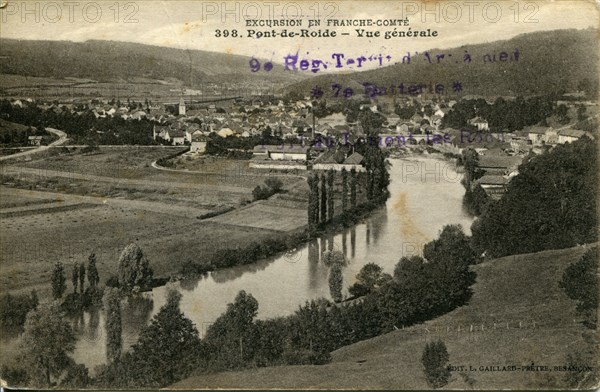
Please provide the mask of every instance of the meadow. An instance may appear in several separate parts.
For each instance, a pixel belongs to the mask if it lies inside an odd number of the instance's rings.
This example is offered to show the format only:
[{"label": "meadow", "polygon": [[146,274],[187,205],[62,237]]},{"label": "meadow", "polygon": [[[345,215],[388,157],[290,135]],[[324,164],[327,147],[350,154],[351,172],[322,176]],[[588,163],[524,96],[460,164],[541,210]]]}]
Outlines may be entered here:
[{"label": "meadow", "polygon": [[32,159],[12,161],[1,166],[0,207],[0,221],[3,227],[3,235],[0,241],[0,284],[9,291],[28,291],[34,288],[42,292],[48,292],[52,267],[57,262],[63,262],[68,272],[74,262],[84,262],[91,253],[96,253],[102,283],[115,273],[120,252],[128,243],[138,242],[147,255],[157,277],[177,275],[186,261],[201,263],[224,248],[240,248],[284,232],[298,229],[306,224],[305,181],[302,177],[283,177],[283,184],[291,194],[252,204],[252,188],[263,183],[268,175],[236,172],[239,161],[210,158],[210,164],[194,172],[176,172],[154,168],[150,164],[159,158],[181,152],[182,148],[101,147],[98,151],[84,153],[79,149],[55,149],[34,155]]}]

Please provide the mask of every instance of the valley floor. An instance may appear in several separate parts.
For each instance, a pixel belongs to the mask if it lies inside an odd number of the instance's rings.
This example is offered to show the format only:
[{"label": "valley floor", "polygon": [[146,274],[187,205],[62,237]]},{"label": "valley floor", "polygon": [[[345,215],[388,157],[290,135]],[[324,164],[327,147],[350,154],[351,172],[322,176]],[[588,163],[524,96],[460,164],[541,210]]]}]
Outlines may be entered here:
[{"label": "valley floor", "polygon": [[287,193],[275,195],[268,200],[251,203],[253,187],[263,184],[269,173],[246,172],[241,175],[229,169],[248,162],[220,159],[204,169],[207,174],[159,171],[149,165],[158,158],[181,151],[181,148],[142,149],[135,147],[118,148],[103,147],[89,155],[72,148],[68,153],[47,151],[0,165],[0,220],[3,230],[0,240],[0,285],[8,292],[29,292],[32,288],[43,294],[49,291],[52,268],[56,262],[63,262],[69,272],[72,264],[85,262],[91,253],[96,253],[101,282],[105,282],[116,270],[120,253],[128,243],[137,242],[149,259],[156,276],[165,277],[178,274],[185,261],[202,263],[223,249],[243,247],[301,229],[307,224],[306,208],[307,188],[305,179],[298,176],[281,178]]}]

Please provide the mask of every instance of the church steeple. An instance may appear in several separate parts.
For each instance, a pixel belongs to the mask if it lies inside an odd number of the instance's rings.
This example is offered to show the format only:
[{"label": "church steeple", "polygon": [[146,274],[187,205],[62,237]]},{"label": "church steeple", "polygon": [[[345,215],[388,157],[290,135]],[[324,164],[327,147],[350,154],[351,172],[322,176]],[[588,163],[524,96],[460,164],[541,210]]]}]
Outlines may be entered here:
[{"label": "church steeple", "polygon": [[186,113],[186,108],[184,99],[183,96],[180,100],[179,105],[179,109],[178,114],[181,115],[185,115]]}]

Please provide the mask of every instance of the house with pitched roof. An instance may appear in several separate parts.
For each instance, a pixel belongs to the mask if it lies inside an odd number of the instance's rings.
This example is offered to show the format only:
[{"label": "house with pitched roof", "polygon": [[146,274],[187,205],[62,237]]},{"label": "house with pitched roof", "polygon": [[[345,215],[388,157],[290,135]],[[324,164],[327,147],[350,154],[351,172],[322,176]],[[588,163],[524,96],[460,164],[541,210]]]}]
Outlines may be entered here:
[{"label": "house with pitched roof", "polygon": [[585,135],[586,135],[586,132],[581,130],[569,129],[566,129],[558,131],[558,143],[562,144],[574,142],[574,141],[578,140]]},{"label": "house with pitched roof", "polygon": [[365,171],[365,169],[362,165],[364,158],[362,155],[356,152],[347,157],[344,151],[340,150],[327,150],[313,161],[313,170],[328,170],[341,171],[345,169],[349,171],[353,169],[357,171]]},{"label": "house with pitched roof", "polygon": [[518,167],[524,158],[519,156],[485,155],[480,155],[478,161],[478,167],[483,170],[489,175],[499,175],[504,176],[513,175],[518,172]]},{"label": "house with pitched roof", "polygon": [[496,200],[501,198],[501,197],[506,191],[510,178],[505,176],[489,174],[486,174],[473,183],[480,185],[487,195]]},{"label": "house with pitched roof", "polygon": [[206,136],[202,135],[197,135],[199,136],[192,136],[191,143],[190,152],[196,152],[201,153],[205,152],[208,139]]},{"label": "house with pitched roof", "polygon": [[469,124],[470,124],[476,127],[479,131],[488,130],[489,128],[489,124],[486,120],[481,118],[482,117],[476,117],[470,120],[469,119]]}]

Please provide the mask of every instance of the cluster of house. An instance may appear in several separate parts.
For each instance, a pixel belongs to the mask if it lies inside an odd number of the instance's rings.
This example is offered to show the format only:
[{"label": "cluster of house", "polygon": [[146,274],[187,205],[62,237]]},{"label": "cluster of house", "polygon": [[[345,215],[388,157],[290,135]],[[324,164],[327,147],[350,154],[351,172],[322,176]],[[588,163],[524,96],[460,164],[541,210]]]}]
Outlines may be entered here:
[{"label": "cluster of house", "polygon": [[559,144],[572,143],[585,136],[594,139],[592,133],[569,128],[555,129],[551,127],[532,126],[513,133],[499,134],[499,138],[495,148],[475,148],[479,155],[478,167],[486,173],[474,183],[483,188],[489,196],[497,200],[504,193],[511,178],[518,174],[518,167],[523,160],[525,155],[530,153],[541,154],[546,150]]},{"label": "cluster of house", "polygon": [[312,131],[314,120],[310,111],[310,106],[300,101],[290,105],[284,105],[282,101],[275,103],[253,100],[245,105],[242,103],[230,110],[213,105],[200,109],[186,109],[185,103],[179,102],[179,116],[169,116],[156,119],[159,124],[154,129],[154,140],[160,139],[174,145],[192,144],[194,136],[207,136],[213,133],[224,138],[232,136],[245,138],[261,135],[266,131],[270,134],[279,136],[283,138],[296,138]]},{"label": "cluster of house", "polygon": [[[339,141],[347,141],[349,133],[354,138],[363,134],[359,123],[347,123],[344,113],[336,113],[317,119],[313,118],[311,104],[308,99],[286,104],[280,100],[254,98],[237,102],[228,108],[211,105],[202,108],[188,107],[183,99],[176,106],[177,114],[165,110],[165,106],[132,109],[126,106],[120,107],[109,104],[88,103],[87,110],[91,110],[97,117],[116,116],[132,120],[144,118],[154,119],[153,139],[172,145],[189,145],[191,152],[201,153],[205,151],[209,136],[213,133],[221,137],[248,137],[260,135],[266,132],[286,140],[299,139],[299,143],[279,145],[259,145],[254,148],[250,166],[271,169],[297,169],[304,170],[308,167],[318,170],[362,170],[363,156],[348,150],[321,146],[306,147],[307,140],[317,135]],[[532,126],[520,131],[495,134],[490,132],[488,122],[480,117],[475,117],[468,122],[483,137],[464,140],[462,130],[444,129],[440,131],[449,135],[449,141],[431,146],[443,152],[461,154],[465,148],[473,148],[479,155],[479,167],[486,173],[476,181],[491,197],[499,198],[512,177],[518,173],[517,168],[528,152],[541,153],[554,145],[577,141],[583,136],[594,137],[590,133],[575,129]],[[413,100],[418,99],[423,109],[408,119],[403,119],[395,113],[384,114],[385,120],[379,132],[381,136],[411,134],[421,141],[429,134],[439,131],[444,117],[457,101],[451,100],[435,101],[407,96],[402,104],[413,105]],[[40,104],[43,110],[75,110],[77,104]],[[374,112],[379,110],[376,105],[362,105],[361,109],[368,109]],[[41,139],[30,137],[30,144],[40,143]],[[22,105],[22,101],[14,101],[13,105]]]},{"label": "cluster of house", "polygon": [[[54,103],[42,102],[35,104],[38,108],[44,111],[52,111],[58,114],[66,111],[80,115],[87,113],[92,113],[96,118],[119,117],[128,120],[139,120],[143,118],[155,118],[148,113],[152,112],[157,114],[164,110],[162,105],[133,104],[125,105],[119,105],[111,101],[105,100],[74,100],[71,102],[58,102]],[[23,107],[25,102],[30,103],[35,101],[30,98],[25,99],[15,99],[10,102],[14,107]]]},{"label": "cluster of house", "polygon": [[488,196],[494,199],[499,199],[505,192],[511,178],[518,174],[518,167],[522,162],[525,157],[518,155],[503,155],[499,153],[488,152],[480,155],[478,161],[478,167],[485,172],[482,177],[475,181],[474,185],[476,184],[482,187]]},{"label": "cluster of house", "polygon": [[585,131],[569,128],[555,129],[551,127],[532,126],[526,128],[522,131],[516,131],[512,137],[510,143],[512,150],[518,153],[525,152],[532,150],[537,153],[541,153],[543,146],[555,146],[559,144],[571,143],[585,136],[593,139],[595,137],[590,133]]},{"label": "cluster of house", "polygon": [[338,146],[331,149],[325,146],[313,146],[309,147],[303,144],[297,145],[279,144],[281,145],[259,145],[254,147],[253,152],[253,157],[250,163],[250,167],[266,169],[283,169],[304,170],[308,169],[317,170],[328,170],[341,171],[345,169],[349,171],[353,169],[357,171],[364,171],[362,164],[364,157],[360,154],[351,150],[337,148]]}]

